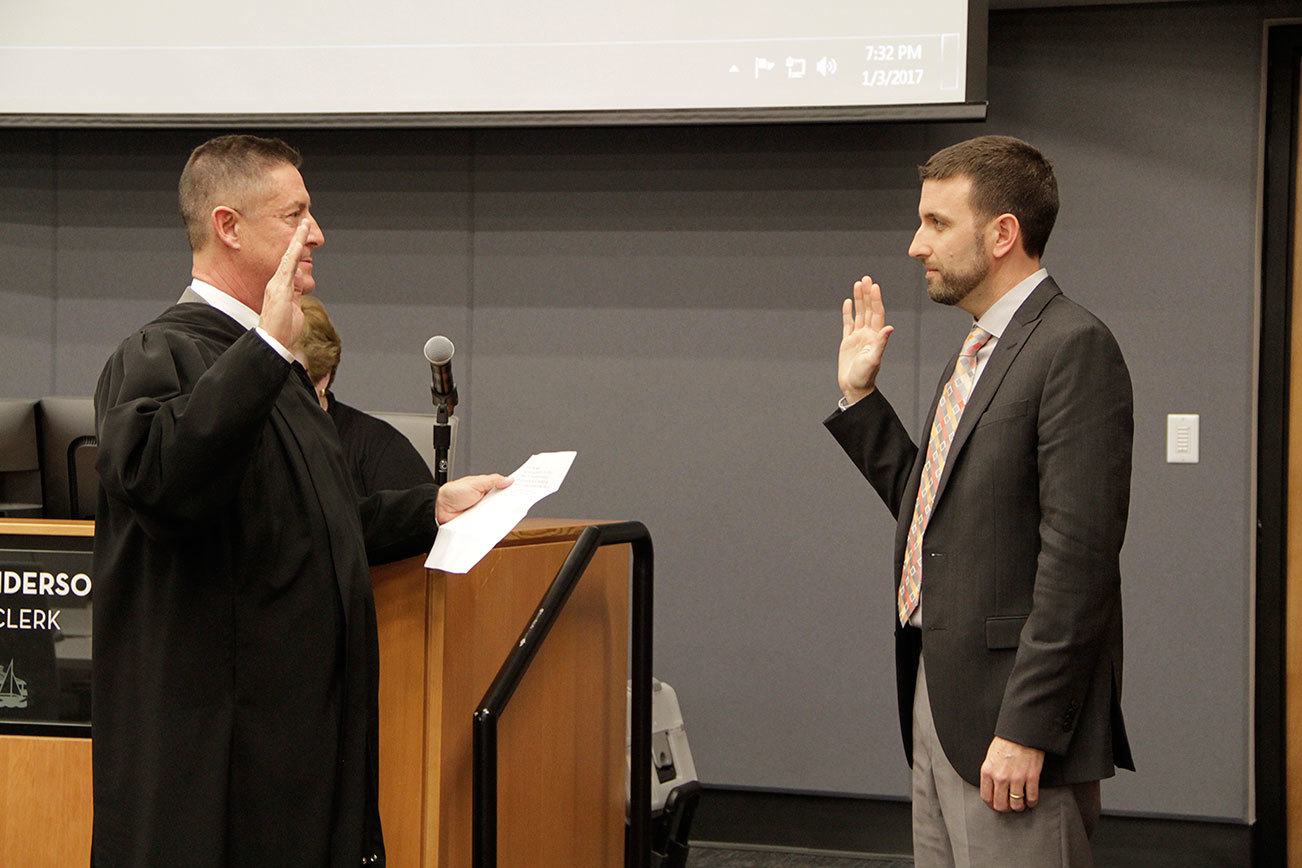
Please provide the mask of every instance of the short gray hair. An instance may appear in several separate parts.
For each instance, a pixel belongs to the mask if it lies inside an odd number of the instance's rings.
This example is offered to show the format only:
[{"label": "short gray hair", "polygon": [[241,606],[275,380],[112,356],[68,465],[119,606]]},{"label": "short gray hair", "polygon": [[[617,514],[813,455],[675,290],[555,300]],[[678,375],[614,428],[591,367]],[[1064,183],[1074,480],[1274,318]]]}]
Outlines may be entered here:
[{"label": "short gray hair", "polygon": [[296,149],[279,139],[239,134],[219,136],[201,144],[192,151],[182,172],[178,188],[179,206],[191,248],[197,252],[207,243],[210,214],[217,205],[231,205],[242,200],[261,183],[267,171],[283,164],[299,167],[303,159]]}]

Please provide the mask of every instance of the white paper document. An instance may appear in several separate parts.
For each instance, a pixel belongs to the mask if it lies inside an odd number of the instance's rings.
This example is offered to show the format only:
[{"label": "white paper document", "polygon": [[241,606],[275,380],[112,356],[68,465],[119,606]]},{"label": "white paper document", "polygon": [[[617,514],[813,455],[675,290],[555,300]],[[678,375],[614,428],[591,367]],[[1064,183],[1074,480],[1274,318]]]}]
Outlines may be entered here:
[{"label": "white paper document", "polygon": [[535,503],[559,489],[576,456],[575,451],[534,454],[510,476],[515,483],[506,489],[490,491],[480,502],[440,527],[425,566],[453,573],[465,573],[471,569],[526,516],[527,512]]}]

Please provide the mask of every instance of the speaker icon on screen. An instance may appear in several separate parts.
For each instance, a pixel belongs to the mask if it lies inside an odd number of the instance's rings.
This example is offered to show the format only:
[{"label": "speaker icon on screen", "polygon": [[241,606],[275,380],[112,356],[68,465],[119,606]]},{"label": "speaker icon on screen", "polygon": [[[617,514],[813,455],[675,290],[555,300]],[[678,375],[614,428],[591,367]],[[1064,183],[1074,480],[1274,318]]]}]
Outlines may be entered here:
[{"label": "speaker icon on screen", "polygon": [[816,69],[820,76],[828,77],[836,73],[838,66],[836,59],[828,57],[821,57],[816,64]]}]

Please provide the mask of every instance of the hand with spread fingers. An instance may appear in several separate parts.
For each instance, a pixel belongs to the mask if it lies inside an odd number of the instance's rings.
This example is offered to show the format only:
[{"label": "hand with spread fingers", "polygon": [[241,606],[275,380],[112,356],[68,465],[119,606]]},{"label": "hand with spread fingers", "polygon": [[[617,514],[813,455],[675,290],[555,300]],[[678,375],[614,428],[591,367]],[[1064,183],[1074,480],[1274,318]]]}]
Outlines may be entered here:
[{"label": "hand with spread fingers", "polygon": [[443,484],[439,489],[436,502],[436,519],[439,524],[444,524],[476,504],[492,491],[507,488],[513,483],[513,479],[497,474],[488,474],[462,477]]},{"label": "hand with spread fingers", "polygon": [[981,768],[980,794],[983,801],[994,810],[1002,813],[1010,811],[1020,812],[1035,807],[1039,799],[1039,779],[1044,761],[1044,752],[995,736],[988,750],[987,756]]},{"label": "hand with spread fingers", "polygon": [[840,345],[838,363],[838,384],[848,404],[852,404],[873,392],[885,349],[894,328],[885,324],[885,314],[880,287],[867,275],[855,282],[853,288],[853,299],[844,299],[842,309],[843,338]]},{"label": "hand with spread fingers", "polygon": [[311,253],[306,243],[309,232],[309,221],[305,217],[299,224],[273,276],[266,286],[259,323],[260,327],[284,347],[294,347],[302,330],[304,319],[299,305],[302,293],[296,286],[296,274],[300,262]]}]

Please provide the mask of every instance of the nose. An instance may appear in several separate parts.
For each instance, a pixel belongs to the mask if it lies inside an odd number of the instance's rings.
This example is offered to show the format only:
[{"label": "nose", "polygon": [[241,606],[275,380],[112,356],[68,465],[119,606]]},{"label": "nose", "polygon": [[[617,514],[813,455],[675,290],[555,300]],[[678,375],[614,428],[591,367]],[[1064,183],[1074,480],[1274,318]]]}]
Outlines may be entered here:
[{"label": "nose", "polygon": [[910,244],[908,251],[908,255],[913,258],[924,259],[928,257],[931,253],[930,249],[923,241],[921,237],[922,233],[922,227],[918,228]]},{"label": "nose", "polygon": [[322,246],[325,242],[324,234],[319,224],[313,215],[309,212],[307,216],[309,223],[309,230],[305,245],[311,248],[316,248]]}]

